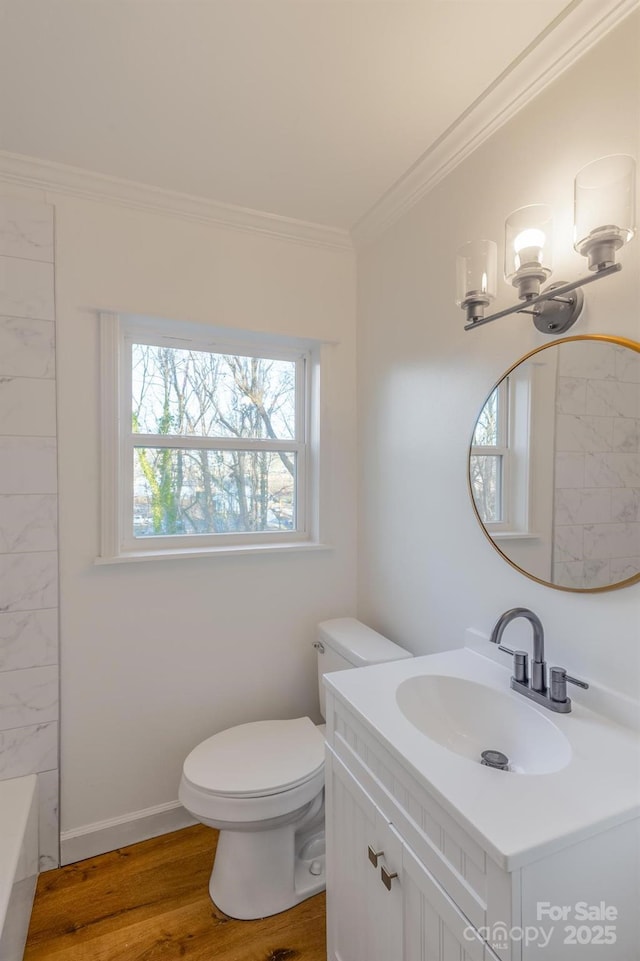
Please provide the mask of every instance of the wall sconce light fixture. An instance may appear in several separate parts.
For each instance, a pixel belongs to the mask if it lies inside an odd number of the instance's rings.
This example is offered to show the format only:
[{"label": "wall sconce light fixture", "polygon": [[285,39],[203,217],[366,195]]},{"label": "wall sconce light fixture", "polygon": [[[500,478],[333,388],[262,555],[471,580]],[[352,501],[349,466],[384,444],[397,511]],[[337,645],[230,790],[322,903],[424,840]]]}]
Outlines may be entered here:
[{"label": "wall sconce light fixture", "polygon": [[540,289],[552,274],[551,249],[553,223],[551,207],[543,204],[527,206],[513,212],[506,220],[504,269],[505,279],[518,289],[519,304],[485,317],[485,309],[495,297],[497,286],[496,277],[497,245],[491,240],[472,241],[460,248],[457,255],[457,282],[456,303],[466,311],[467,324],[464,329],[470,330],[513,313],[530,313],[538,330],[550,334],[560,334],[569,329],[579,317],[584,303],[583,286],[623,269],[616,261],[616,251],[632,239],[635,233],[635,162],[631,156],[616,155],[602,158],[582,168],[575,178],[574,248],[587,259],[591,274],[569,283],[561,281]]},{"label": "wall sconce light fixture", "polygon": [[474,315],[479,309],[484,310],[496,296],[497,286],[497,244],[490,240],[470,241],[458,250],[456,265],[456,304]]}]

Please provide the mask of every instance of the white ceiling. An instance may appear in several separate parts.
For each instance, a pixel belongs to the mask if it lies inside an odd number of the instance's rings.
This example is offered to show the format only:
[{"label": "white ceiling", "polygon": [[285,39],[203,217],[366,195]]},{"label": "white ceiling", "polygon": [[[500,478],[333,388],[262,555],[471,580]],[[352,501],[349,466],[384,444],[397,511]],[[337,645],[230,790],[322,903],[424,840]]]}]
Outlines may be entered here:
[{"label": "white ceiling", "polygon": [[562,10],[581,2],[564,0],[0,0],[0,150],[23,154],[218,201],[339,228],[351,228],[458,117]]}]

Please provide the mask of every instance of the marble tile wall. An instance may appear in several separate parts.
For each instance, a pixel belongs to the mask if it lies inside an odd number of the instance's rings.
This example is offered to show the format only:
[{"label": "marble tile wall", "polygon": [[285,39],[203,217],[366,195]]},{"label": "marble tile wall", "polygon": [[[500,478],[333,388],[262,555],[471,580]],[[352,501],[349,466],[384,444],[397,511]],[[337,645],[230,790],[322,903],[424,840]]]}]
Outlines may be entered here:
[{"label": "marble tile wall", "polygon": [[20,197],[0,196],[0,780],[37,772],[39,779],[40,815],[40,867],[44,869],[58,865],[58,646],[57,483],[53,207]]},{"label": "marble tile wall", "polygon": [[560,346],[556,403],[554,542],[554,583],[567,587],[594,588],[628,578],[640,572],[640,354],[615,344],[600,344],[594,353],[589,342]]}]

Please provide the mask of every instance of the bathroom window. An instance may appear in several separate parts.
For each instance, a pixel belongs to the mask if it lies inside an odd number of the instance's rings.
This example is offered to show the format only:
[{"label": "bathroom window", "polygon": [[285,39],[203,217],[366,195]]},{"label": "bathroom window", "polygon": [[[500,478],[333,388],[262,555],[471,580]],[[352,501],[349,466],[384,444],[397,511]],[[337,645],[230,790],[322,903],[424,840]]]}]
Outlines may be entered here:
[{"label": "bathroom window", "polygon": [[105,479],[102,526],[102,559],[133,559],[152,554],[160,556],[287,547],[317,542],[314,503],[317,439],[313,435],[315,399],[318,392],[319,348],[315,343],[132,316],[101,315],[103,392],[103,472]]},{"label": "bathroom window", "polygon": [[508,496],[509,486],[508,480],[509,464],[509,399],[508,378],[506,378],[494,390],[487,400],[477,421],[472,442],[470,465],[470,473],[474,499],[482,521],[487,528],[495,529],[507,526],[509,514]]},{"label": "bathroom window", "polygon": [[470,453],[470,479],[474,502],[484,526],[495,539],[515,537],[532,536],[531,495],[532,469],[536,399],[543,395],[540,389],[534,389],[534,366],[522,365],[501,381],[488,398],[476,422]]}]

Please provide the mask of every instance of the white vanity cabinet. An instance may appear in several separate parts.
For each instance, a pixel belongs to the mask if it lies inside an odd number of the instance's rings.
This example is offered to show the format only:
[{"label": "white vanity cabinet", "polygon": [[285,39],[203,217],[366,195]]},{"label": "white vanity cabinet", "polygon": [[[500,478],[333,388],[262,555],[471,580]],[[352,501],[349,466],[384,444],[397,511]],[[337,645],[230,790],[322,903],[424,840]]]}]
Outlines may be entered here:
[{"label": "white vanity cabinet", "polygon": [[[509,876],[490,863],[481,848],[447,815],[365,729],[345,705],[328,695],[326,782],[328,961],[496,961],[497,957],[476,930],[511,913]],[[498,955],[506,961],[516,961],[509,946]]]},{"label": "white vanity cabinet", "polygon": [[332,961],[490,961],[496,957],[472,928],[468,920],[446,894],[336,755],[329,748],[327,764],[327,852],[328,958]]},{"label": "white vanity cabinet", "polygon": [[[327,693],[327,725],[326,792],[328,961],[530,961],[541,958],[553,961],[600,959],[608,961],[640,961],[640,937],[636,921],[638,884],[638,821],[629,821],[509,871],[464,829],[435,797],[397,751],[392,751],[354,707],[329,687]],[[601,934],[598,923],[572,924],[576,902],[598,904],[604,900],[619,911],[619,923]],[[565,923],[547,915],[538,918],[539,904],[570,909]],[[504,817],[518,817],[518,812],[504,809]],[[553,926],[553,937],[544,945],[545,936]],[[572,926],[581,929],[572,941]]]}]

